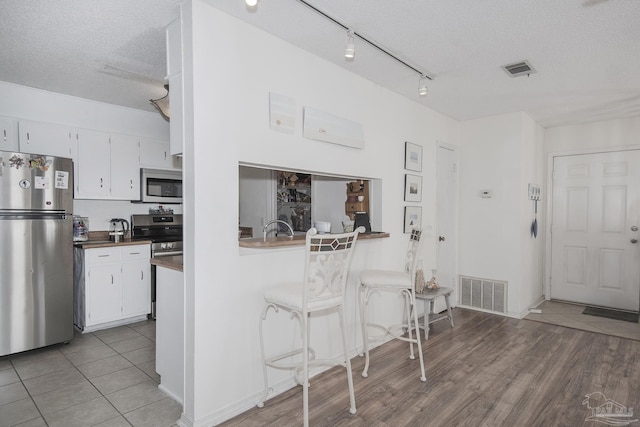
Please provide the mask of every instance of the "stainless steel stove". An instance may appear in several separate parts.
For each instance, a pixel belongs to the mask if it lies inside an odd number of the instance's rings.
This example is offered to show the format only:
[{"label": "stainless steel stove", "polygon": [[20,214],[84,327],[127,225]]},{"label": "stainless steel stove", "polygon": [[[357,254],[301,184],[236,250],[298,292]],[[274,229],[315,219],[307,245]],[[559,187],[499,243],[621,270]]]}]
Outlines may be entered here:
[{"label": "stainless steel stove", "polygon": [[[131,238],[139,240],[151,240],[151,254],[152,258],[156,258],[183,254],[182,229],[182,214],[142,214],[142,215],[131,215]],[[155,319],[156,315],[156,268],[153,264],[151,267],[151,292],[152,304],[150,318]]]}]

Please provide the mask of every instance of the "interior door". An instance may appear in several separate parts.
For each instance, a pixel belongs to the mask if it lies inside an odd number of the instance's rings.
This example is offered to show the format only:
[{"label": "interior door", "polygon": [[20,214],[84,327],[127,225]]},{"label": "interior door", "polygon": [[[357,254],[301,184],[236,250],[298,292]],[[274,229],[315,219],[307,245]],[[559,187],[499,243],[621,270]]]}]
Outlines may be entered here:
[{"label": "interior door", "polygon": [[455,236],[457,211],[457,152],[452,148],[440,145],[438,149],[437,174],[437,204],[436,209],[437,233],[436,237],[437,243],[437,278],[440,285],[456,289],[455,280],[456,234]]},{"label": "interior door", "polygon": [[640,214],[640,150],[632,150],[621,152],[600,153],[555,157],[553,175],[551,254],[551,298],[599,306],[636,311],[640,308],[640,254],[637,243]]}]

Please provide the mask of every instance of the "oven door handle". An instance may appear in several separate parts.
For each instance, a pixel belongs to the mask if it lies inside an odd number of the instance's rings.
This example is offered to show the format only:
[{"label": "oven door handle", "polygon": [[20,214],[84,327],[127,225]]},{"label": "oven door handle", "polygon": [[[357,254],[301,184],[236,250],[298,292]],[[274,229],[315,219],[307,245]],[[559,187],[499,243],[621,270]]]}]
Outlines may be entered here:
[{"label": "oven door handle", "polygon": [[159,258],[168,256],[183,255],[183,252],[181,251],[166,251],[164,252],[157,252],[153,254],[152,258]]}]

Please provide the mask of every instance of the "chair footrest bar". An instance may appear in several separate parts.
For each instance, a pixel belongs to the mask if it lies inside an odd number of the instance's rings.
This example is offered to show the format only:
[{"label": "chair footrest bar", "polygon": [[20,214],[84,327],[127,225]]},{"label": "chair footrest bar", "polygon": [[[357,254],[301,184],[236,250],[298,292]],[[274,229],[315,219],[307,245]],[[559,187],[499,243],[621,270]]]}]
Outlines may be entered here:
[{"label": "chair footrest bar", "polygon": [[[292,362],[294,361],[279,363],[281,360],[290,358],[302,354],[302,348],[296,349],[289,352],[273,356],[265,359],[265,363],[266,365],[276,369],[281,369],[285,370],[290,369],[296,369],[302,365],[302,361],[300,361]],[[315,360],[315,351],[311,347],[309,350],[309,361],[311,362]]]}]

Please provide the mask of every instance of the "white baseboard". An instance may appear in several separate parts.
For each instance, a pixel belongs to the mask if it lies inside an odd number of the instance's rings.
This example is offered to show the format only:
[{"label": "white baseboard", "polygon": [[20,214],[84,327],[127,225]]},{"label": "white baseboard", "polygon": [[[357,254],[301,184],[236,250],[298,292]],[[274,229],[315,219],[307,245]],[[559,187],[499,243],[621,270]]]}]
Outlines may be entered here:
[{"label": "white baseboard", "polygon": [[147,320],[147,315],[142,315],[128,318],[94,325],[90,326],[85,326],[83,330],[80,331],[83,333],[87,333],[96,331],[115,327],[129,324],[136,323],[142,321]]},{"label": "white baseboard", "polygon": [[[260,390],[234,403],[219,409],[208,415],[195,421],[190,420],[183,414],[176,424],[180,427],[209,427],[217,425],[234,417],[250,409],[254,408],[261,399],[264,391]],[[265,402],[265,406],[269,406],[269,400],[297,386],[298,385],[293,376],[276,384],[271,384],[271,392]],[[310,378],[332,368],[331,366],[324,367],[318,367],[310,372]],[[353,349],[350,353],[352,359],[358,355],[357,349]],[[380,341],[370,348],[370,350],[384,343]],[[300,406],[302,406],[302,399],[300,399]]]}]

